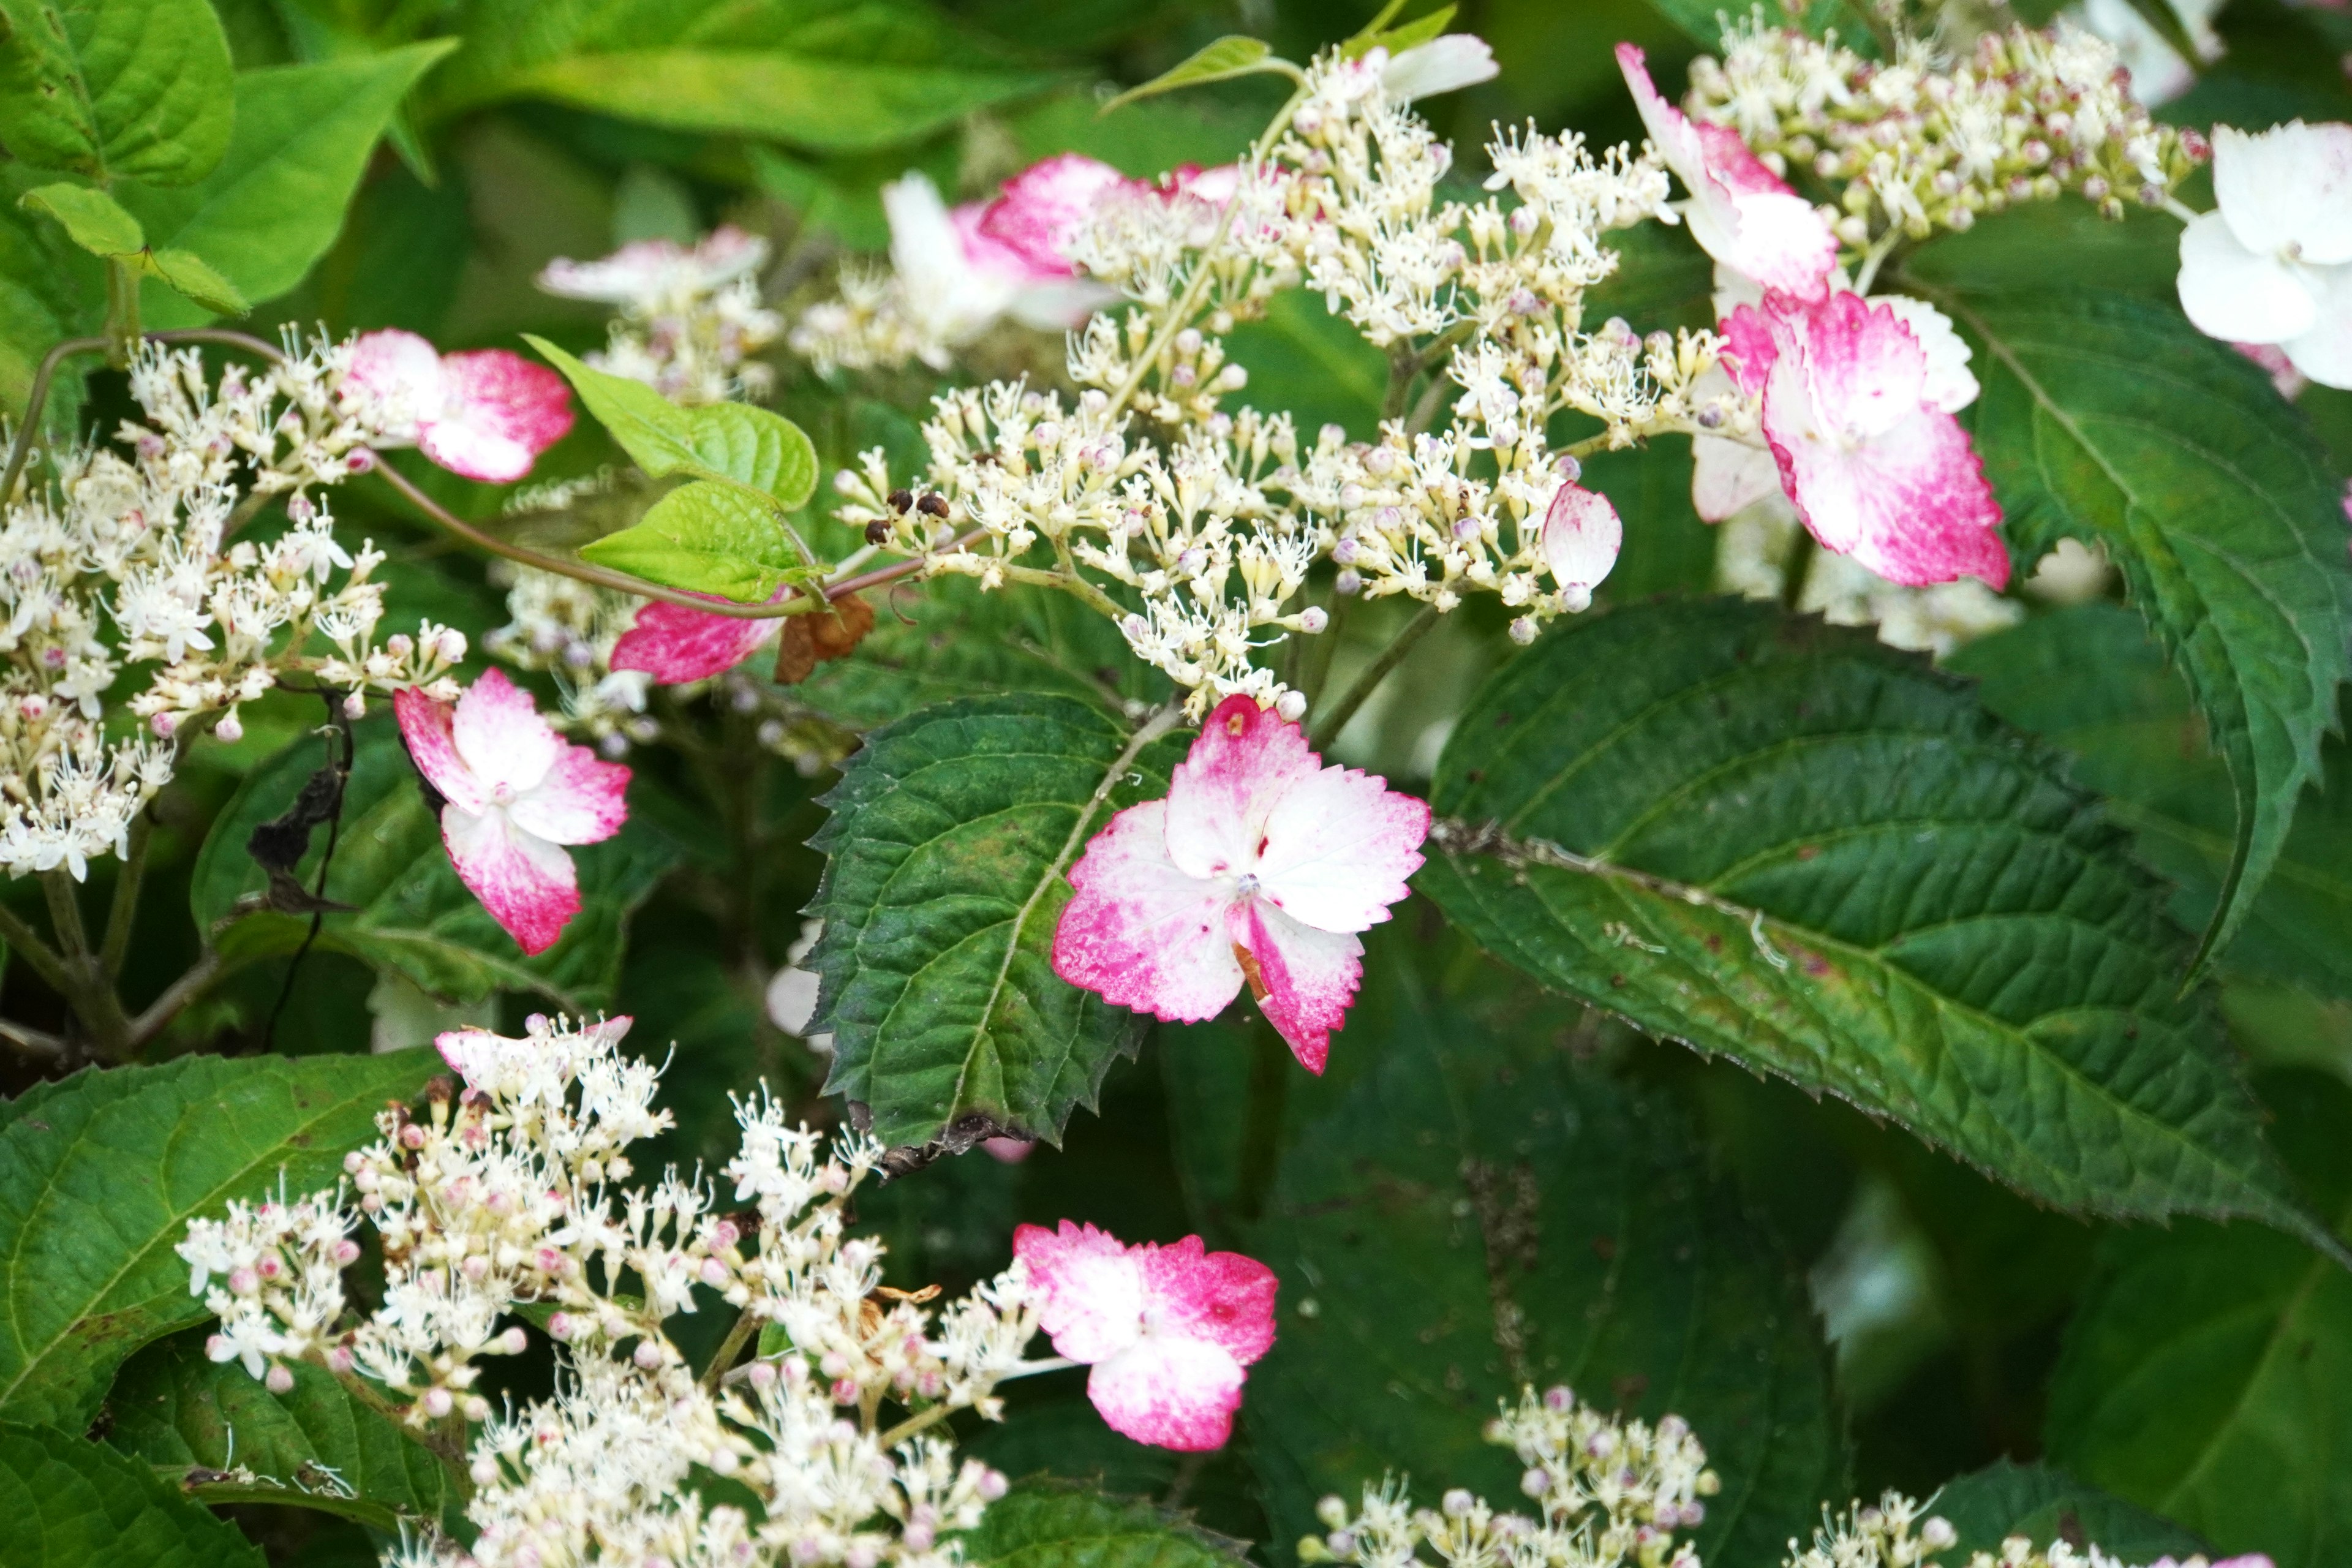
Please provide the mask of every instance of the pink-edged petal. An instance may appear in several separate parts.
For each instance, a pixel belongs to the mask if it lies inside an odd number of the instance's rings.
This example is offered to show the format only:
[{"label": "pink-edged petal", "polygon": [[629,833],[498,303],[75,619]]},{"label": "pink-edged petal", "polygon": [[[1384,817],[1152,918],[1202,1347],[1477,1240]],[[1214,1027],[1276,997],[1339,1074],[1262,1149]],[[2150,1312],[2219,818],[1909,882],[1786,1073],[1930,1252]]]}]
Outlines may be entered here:
[{"label": "pink-edged petal", "polygon": [[529,956],[552,946],[567,922],[582,907],[573,864],[565,850],[518,827],[502,807],[491,806],[477,816],[452,804],[444,807],[441,822],[444,843],[461,881]]},{"label": "pink-edged petal", "polygon": [[1561,486],[1549,505],[1539,541],[1548,564],[1557,584],[1590,589],[1603,581],[1612,569],[1622,545],[1622,521],[1607,497],[1571,482]]},{"label": "pink-edged petal", "polygon": [[1260,852],[1266,819],[1291,786],[1319,772],[1319,759],[1308,750],[1302,728],[1245,694],[1236,694],[1224,700],[1207,718],[1185,761],[1174,768],[1167,805],[1167,852],[1177,867],[1199,879],[1238,874],[1254,869]]},{"label": "pink-edged petal", "polygon": [[2230,344],[2233,350],[2263,369],[2270,376],[2274,388],[2283,398],[2292,401],[2298,397],[2309,383],[2308,378],[2296,369],[2284,350],[2277,344],[2262,344],[2240,342]]},{"label": "pink-edged petal", "polygon": [[1864,439],[1897,426],[1926,403],[1927,357],[1916,339],[1894,311],[1847,292],[1809,310],[1775,297],[1768,305],[1783,351],[1768,384],[1767,413],[1777,396],[1785,406],[1794,394],[1785,377],[1793,373],[1802,376],[1801,393],[1817,420],[1828,430],[1849,441]]},{"label": "pink-edged petal", "polygon": [[569,387],[558,373],[503,349],[450,354],[441,360],[447,396],[441,413],[420,423],[419,447],[430,460],[465,477],[490,482],[508,482],[527,475],[537,456],[570,431],[574,421]]},{"label": "pink-edged petal", "polygon": [[1055,1231],[1025,1223],[1015,1229],[1013,1254],[1023,1266],[1031,1292],[1039,1302],[1040,1323],[1060,1355],[1083,1363],[1098,1363],[1135,1346],[1143,1335],[1147,1294],[1143,1272],[1136,1252],[1096,1226],[1063,1220]]},{"label": "pink-edged petal", "polygon": [[380,441],[415,441],[420,425],[439,416],[448,398],[442,357],[426,338],[400,329],[386,329],[361,335],[353,342],[350,363],[340,390],[345,401],[356,405]]},{"label": "pink-edged petal", "polygon": [[1361,943],[1354,934],[1327,932],[1298,921],[1261,900],[1235,907],[1230,918],[1234,940],[1251,953],[1253,991],[1262,1011],[1308,1071],[1320,1075],[1328,1060],[1330,1035],[1341,1028],[1360,979]]},{"label": "pink-edged petal", "polygon": [[2281,345],[2294,368],[2310,380],[2336,389],[2352,389],[2352,264],[2306,270],[2320,289],[2316,319],[2312,328]]},{"label": "pink-edged petal", "polygon": [[493,667],[486,671],[457,700],[451,728],[457,753],[490,798],[503,789],[512,796],[531,789],[543,780],[568,745],[537,711],[531,694],[515,686],[500,670]]},{"label": "pink-edged petal", "polygon": [[1233,1356],[1217,1344],[1201,1340],[1154,1335],[1094,1367],[1087,1383],[1088,1397],[1109,1427],[1136,1441],[1178,1451],[1208,1451],[1222,1447],[1230,1436],[1234,1414],[1240,1407],[1244,1373]]},{"label": "pink-edged petal", "polygon": [[[1761,192],[1737,196],[1731,205],[1736,220],[1731,226],[1727,252],[1719,258],[1769,289],[1777,289],[1811,300],[1827,293],[1836,265],[1837,241],[1828,225],[1810,204],[1793,194]],[[1694,216],[1691,233],[1705,247],[1701,223]]]},{"label": "pink-edged petal", "polygon": [[520,828],[553,844],[574,846],[599,843],[618,832],[626,819],[625,790],[632,773],[626,765],[601,761],[587,746],[568,745],[538,785],[518,795],[509,808],[513,821]]},{"label": "pink-edged petal", "polygon": [[1761,305],[1741,305],[1724,317],[1718,325],[1726,342],[1724,353],[1725,366],[1739,389],[1751,395],[1762,392],[1780,353],[1780,342],[1770,318]]},{"label": "pink-edged petal", "polygon": [[1694,437],[1693,505],[1700,519],[1710,523],[1723,521],[1766,497],[1781,493],[1779,461],[1769,448],[1733,439],[1701,435]]},{"label": "pink-edged petal", "polygon": [[1254,1258],[1234,1252],[1208,1252],[1199,1237],[1188,1237],[1171,1245],[1141,1247],[1140,1264],[1146,1292],[1145,1318],[1149,1335],[1168,1334],[1207,1341],[1222,1347],[1242,1366],[1255,1363],[1270,1349],[1276,1337],[1275,1309],[1278,1283],[1273,1270]]},{"label": "pink-edged petal", "polygon": [[467,812],[479,812],[488,801],[490,789],[474,774],[457,751],[452,732],[453,705],[436,700],[422,690],[412,687],[394,693],[394,707],[402,737],[416,766],[435,790],[453,805]]},{"label": "pink-edged petal", "polygon": [[2242,244],[2220,214],[2205,214],[2191,221],[2182,232],[2177,291],[2183,311],[2202,332],[2231,342],[2279,344],[2310,331],[2319,319],[2320,303],[2307,281],[2308,270],[2291,267],[2273,255],[2251,250]]},{"label": "pink-edged petal", "polygon": [[710,679],[740,664],[773,637],[782,623],[779,620],[749,618],[705,613],[666,603],[649,603],[640,606],[630,627],[615,643],[610,668],[647,672],[657,684],[677,684]]},{"label": "pink-edged petal", "polygon": [[1696,127],[1658,91],[1646,68],[1645,52],[1636,45],[1620,42],[1613,53],[1646,131],[1670,169],[1694,195],[1704,177],[1706,153]]},{"label": "pink-edged petal", "polygon": [[1767,432],[1799,515],[1823,547],[1853,558],[1890,582],[1918,587],[1974,575],[1997,590],[2006,585],[2010,563],[1997,530],[2002,516],[1966,434],[1949,414],[1923,406],[1904,423],[1856,450],[1775,425],[1768,405]]},{"label": "pink-edged petal", "polygon": [[1299,781],[1285,794],[1267,817],[1256,872],[1262,883],[1259,897],[1293,919],[1328,932],[1360,931],[1389,918],[1389,907],[1407,896],[1407,879],[1423,863],[1419,850],[1432,821],[1429,805],[1414,796],[1386,789],[1383,779],[1334,765]]},{"label": "pink-edged petal", "polygon": [[2213,128],[2212,186],[2221,215],[2245,249],[2266,256],[2294,255],[2305,264],[2324,266],[2352,262],[2352,123],[2307,124],[2298,119],[2252,135],[2223,125]]},{"label": "pink-edged petal", "polygon": [[978,231],[1015,254],[1037,276],[1068,275],[1071,271],[1070,247],[1107,195],[1130,184],[1116,168],[1079,153],[1066,153],[1039,162],[1003,184],[1000,195],[980,215]]},{"label": "pink-edged petal", "polygon": [[1150,802],[1122,810],[1093,840],[1068,875],[1075,892],[1056,925],[1052,962],[1058,976],[1118,1005],[1146,1011],[1166,1021],[1200,1021],[1217,1016],[1239,993],[1244,977],[1225,926],[1231,890],[1181,870],[1169,857],[1166,802]]},{"label": "pink-edged petal", "polygon": [[1973,353],[1948,317],[1927,301],[1902,295],[1882,294],[1872,297],[1872,305],[1890,310],[1909,332],[1922,353],[1926,365],[1922,393],[1925,402],[1948,413],[1958,413],[1975,400],[1981,388],[1969,366]]}]

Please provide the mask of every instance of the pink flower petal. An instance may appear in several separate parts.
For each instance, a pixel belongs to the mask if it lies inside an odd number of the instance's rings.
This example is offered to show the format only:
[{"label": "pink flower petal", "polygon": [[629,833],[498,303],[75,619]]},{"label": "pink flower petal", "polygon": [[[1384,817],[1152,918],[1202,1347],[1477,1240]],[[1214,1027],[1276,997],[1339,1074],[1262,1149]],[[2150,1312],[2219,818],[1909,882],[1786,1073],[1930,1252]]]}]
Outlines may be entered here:
[{"label": "pink flower petal", "polygon": [[678,684],[714,678],[745,660],[776,635],[782,622],[704,613],[665,603],[649,603],[640,606],[629,629],[616,642],[610,664],[614,670],[645,670],[660,685]]},{"label": "pink flower petal", "polygon": [[1130,184],[1115,167],[1081,154],[1068,152],[1039,162],[1003,185],[1001,195],[980,215],[978,232],[1016,253],[1037,276],[1068,275],[1073,269],[1069,247],[1107,195]]},{"label": "pink flower petal", "polygon": [[1230,1438],[1234,1413],[1240,1407],[1244,1373],[1223,1347],[1206,1341],[1153,1336],[1094,1366],[1087,1382],[1088,1397],[1111,1429],[1139,1442],[1183,1452],[1215,1450]]},{"label": "pink flower petal", "polygon": [[1782,493],[1778,461],[1769,449],[1723,437],[1702,436],[1694,437],[1693,504],[1701,520],[1712,523],[1727,520],[1759,500]]},{"label": "pink flower petal", "polygon": [[1273,1270],[1255,1259],[1235,1252],[1209,1252],[1197,1236],[1165,1246],[1144,1245],[1139,1261],[1149,1300],[1145,1310],[1153,1333],[1179,1333],[1220,1344],[1241,1366],[1254,1363],[1270,1349],[1276,1337],[1275,1306],[1278,1285]]},{"label": "pink flower petal", "polygon": [[1260,898],[1294,919],[1327,932],[1358,932],[1390,919],[1390,907],[1408,895],[1407,879],[1423,864],[1419,849],[1430,828],[1431,808],[1417,797],[1388,790],[1381,778],[1334,765],[1299,780],[1279,800],[1266,817],[1255,870],[1261,883]]},{"label": "pink flower petal", "polygon": [[447,399],[439,416],[420,421],[419,447],[433,462],[468,478],[492,482],[509,482],[527,475],[537,456],[570,431],[573,422],[569,386],[557,373],[503,349],[449,354],[441,360]]},{"label": "pink flower petal", "polygon": [[529,956],[552,946],[568,921],[582,909],[573,863],[564,849],[516,826],[504,808],[493,805],[479,815],[468,814],[453,803],[443,807],[441,823],[444,843],[461,881]]},{"label": "pink flower petal", "polygon": [[501,789],[517,795],[540,784],[568,745],[537,711],[532,695],[513,684],[500,670],[492,667],[458,698],[451,727],[456,751],[484,790],[494,798]]},{"label": "pink flower petal", "polygon": [[600,842],[618,832],[626,819],[625,790],[632,773],[626,765],[601,761],[585,746],[569,744],[537,786],[518,795],[509,809],[517,827],[555,844],[572,846]]},{"label": "pink flower petal", "polygon": [[1168,800],[1168,847],[1171,859],[1186,873],[1201,879],[1252,869],[1260,853],[1266,820],[1285,793],[1319,770],[1319,759],[1307,749],[1303,729],[1244,693],[1224,700],[1209,716],[1184,762],[1174,768]]},{"label": "pink flower petal", "polygon": [[1198,1021],[1215,1016],[1238,994],[1244,978],[1223,919],[1231,894],[1181,869],[1168,855],[1168,803],[1152,801],[1120,811],[1093,840],[1068,876],[1076,893],[1057,922],[1052,962],[1059,977],[1118,1005],[1150,1012],[1165,1021]]},{"label": "pink flower petal", "polygon": [[1622,546],[1622,524],[1614,508],[1605,496],[1571,483],[1562,485],[1549,505],[1541,534],[1541,546],[1553,578],[1560,586],[1591,589],[1609,576]]},{"label": "pink flower petal", "polygon": [[353,342],[351,361],[340,390],[344,401],[358,405],[363,417],[382,441],[404,444],[415,440],[421,423],[439,416],[448,397],[441,357],[429,341],[415,333],[397,329],[386,329],[361,335]]},{"label": "pink flower petal", "polygon": [[1750,395],[1759,394],[1766,384],[1780,351],[1770,319],[1760,307],[1741,305],[1721,321],[1720,329],[1725,339],[1726,368],[1731,372],[1739,389]]},{"label": "pink flower petal", "polygon": [[489,788],[475,776],[457,750],[452,731],[453,705],[434,700],[421,690],[411,687],[394,693],[394,713],[405,744],[415,763],[433,788],[447,801],[469,813],[479,813],[489,798]]},{"label": "pink flower petal", "polygon": [[1330,1035],[1341,1028],[1360,979],[1361,942],[1353,934],[1327,932],[1293,919],[1261,900],[1234,906],[1230,914],[1234,939],[1252,957],[1252,990],[1263,1013],[1308,1071],[1319,1075],[1327,1065]]},{"label": "pink flower petal", "polygon": [[1124,1243],[1093,1226],[1063,1220],[1055,1232],[1028,1224],[1015,1228],[1013,1254],[1023,1264],[1031,1289],[1040,1299],[1040,1323],[1060,1355],[1084,1363],[1100,1362],[1133,1346],[1142,1337],[1146,1300],[1145,1276],[1139,1261]]}]

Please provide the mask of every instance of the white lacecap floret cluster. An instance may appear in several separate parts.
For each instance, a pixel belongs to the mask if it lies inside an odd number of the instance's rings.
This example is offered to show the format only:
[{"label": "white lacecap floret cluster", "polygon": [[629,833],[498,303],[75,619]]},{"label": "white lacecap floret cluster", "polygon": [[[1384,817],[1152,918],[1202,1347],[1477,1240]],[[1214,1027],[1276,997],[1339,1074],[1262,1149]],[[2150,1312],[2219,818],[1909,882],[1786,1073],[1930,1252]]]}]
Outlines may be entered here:
[{"label": "white lacecap floret cluster", "polygon": [[605,348],[588,356],[596,368],[648,384],[670,400],[688,407],[732,400],[762,400],[773,387],[773,369],[752,357],[782,334],[782,319],[761,301],[759,273],[770,256],[766,240],[725,226],[689,247],[665,241],[640,241],[599,262],[558,261],[540,274],[540,287],[560,296],[601,301],[615,307]]}]

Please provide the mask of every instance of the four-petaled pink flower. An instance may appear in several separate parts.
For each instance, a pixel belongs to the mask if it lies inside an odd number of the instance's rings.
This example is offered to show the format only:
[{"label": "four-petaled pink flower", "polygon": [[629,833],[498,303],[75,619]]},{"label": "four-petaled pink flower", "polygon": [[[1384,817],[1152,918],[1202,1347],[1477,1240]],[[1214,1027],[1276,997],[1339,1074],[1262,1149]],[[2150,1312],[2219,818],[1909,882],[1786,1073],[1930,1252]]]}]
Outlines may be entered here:
[{"label": "four-petaled pink flower", "polygon": [[581,905],[574,866],[564,847],[597,843],[617,833],[626,816],[627,766],[602,762],[586,747],[567,743],[537,711],[532,698],[495,668],[487,671],[452,706],[413,688],[397,693],[394,704],[404,739],[420,772],[445,801],[439,816],[444,845],[461,880],[529,955],[551,946]]},{"label": "four-petaled pink flower", "polygon": [[425,338],[399,329],[385,329],[358,337],[339,393],[345,405],[369,427],[372,443],[381,447],[415,445],[434,463],[467,478],[502,484],[528,474],[537,456],[570,431],[573,422],[569,388],[558,374],[504,349],[440,354]]},{"label": "four-petaled pink flower", "polygon": [[1241,1399],[1245,1368],[1264,1355],[1275,1339],[1276,1277],[1265,1265],[1240,1254],[1205,1251],[1201,1238],[1192,1236],[1170,1246],[1126,1246],[1103,1231],[1065,1220],[1056,1232],[1024,1224],[1014,1232],[1013,1252],[1040,1306],[1040,1321],[1060,1355],[1091,1366],[1087,1394],[1110,1428],[1137,1441],[1181,1451],[1213,1450],[1225,1442]]},{"label": "four-petaled pink flower", "polygon": [[1818,299],[1828,288],[1836,261],[1837,240],[1818,212],[1766,166],[1731,127],[1694,121],[1659,93],[1647,72],[1643,50],[1629,43],[1620,43],[1615,55],[1648,132],[1667,164],[1690,194],[1681,207],[1695,240],[1717,261],[1763,286],[1806,299]]},{"label": "four-petaled pink flower", "polygon": [[1924,586],[1973,574],[1998,590],[2007,582],[2010,562],[1998,531],[2002,516],[1966,433],[1948,411],[1973,397],[1977,384],[1962,364],[1944,364],[1932,355],[1903,309],[1847,291],[1810,302],[1769,292],[1761,309],[1742,305],[1722,325],[1742,388],[1762,392],[1762,431],[1778,467],[1782,487],[1819,543],[1895,584]]},{"label": "four-petaled pink flower", "polygon": [[1319,1074],[1360,983],[1362,945],[1356,933],[1389,918],[1389,907],[1404,897],[1430,823],[1429,806],[1357,770],[1321,766],[1297,724],[1237,693],[1212,712],[1185,761],[1175,767],[1168,797],[1122,810],[1096,836],[1068,878],[1076,892],[1056,925],[1053,965],[1066,981],[1167,1021],[1200,1021],[1217,1016],[1247,983],[1263,1011],[1307,1069]]}]

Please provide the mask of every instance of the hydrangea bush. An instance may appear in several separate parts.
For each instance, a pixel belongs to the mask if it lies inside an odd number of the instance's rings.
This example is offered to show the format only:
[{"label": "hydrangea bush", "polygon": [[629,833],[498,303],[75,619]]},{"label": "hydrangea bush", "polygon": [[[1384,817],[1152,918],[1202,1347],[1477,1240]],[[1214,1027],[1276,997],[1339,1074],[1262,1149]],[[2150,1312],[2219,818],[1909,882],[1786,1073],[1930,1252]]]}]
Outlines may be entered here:
[{"label": "hydrangea bush", "polygon": [[901,1568],[2326,1568],[2352,1543],[2352,847],[2340,692],[2352,658],[2352,16],[2326,0],[1830,0],[1763,5],[1095,5],[764,0],[728,6],[79,0],[0,16],[0,1483],[6,1563]]}]

